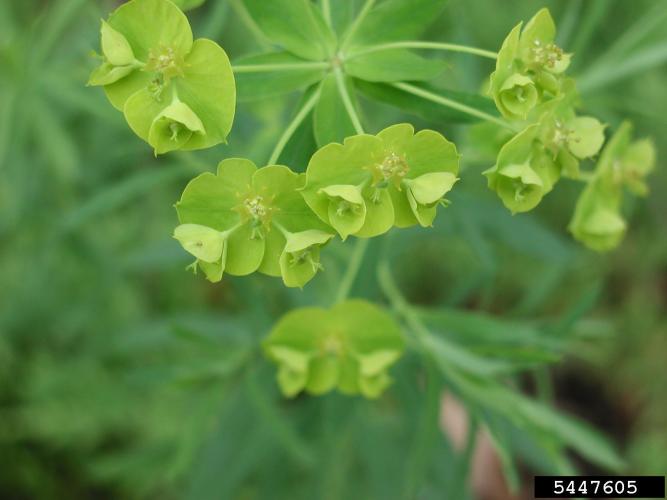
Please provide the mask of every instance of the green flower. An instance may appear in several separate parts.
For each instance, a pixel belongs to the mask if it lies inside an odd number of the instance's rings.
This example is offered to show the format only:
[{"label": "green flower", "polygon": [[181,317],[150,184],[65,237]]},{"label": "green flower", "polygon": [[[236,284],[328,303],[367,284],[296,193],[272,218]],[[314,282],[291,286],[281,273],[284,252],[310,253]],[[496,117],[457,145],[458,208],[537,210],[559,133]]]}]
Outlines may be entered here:
[{"label": "green flower", "polygon": [[531,125],[515,136],[502,147],[494,167],[484,172],[487,177],[489,188],[497,192],[503,203],[512,213],[525,212],[537,206],[543,197],[550,191],[560,175],[559,169],[549,154],[545,152],[537,137],[538,125]]},{"label": "green flower", "polygon": [[563,52],[554,42],[556,28],[548,9],[542,9],[528,22],[522,32],[522,22],[514,27],[503,43],[498,55],[495,71],[491,75],[489,91],[502,115],[507,118],[525,120],[530,112],[543,100],[545,92],[555,96],[560,95],[565,79],[561,76],[570,64],[570,55]]},{"label": "green flower", "polygon": [[258,271],[273,276],[281,276],[286,286],[301,287],[313,277],[319,268],[319,249],[333,237],[328,228],[311,212],[298,191],[303,185],[305,176],[294,173],[284,166],[270,166],[259,169],[248,159],[228,159],[220,163],[217,174],[204,173],[189,182],[176,206],[181,225],[177,227],[174,235],[188,252],[197,258],[196,262],[210,281],[220,281],[223,271],[233,275],[245,275]]},{"label": "green flower", "polygon": [[655,151],[652,142],[646,139],[631,142],[632,126],[625,121],[612,137],[602,152],[597,166],[592,178],[578,200],[569,228],[575,238],[594,250],[601,252],[611,250],[619,244],[625,234],[626,224],[620,213],[623,186],[640,195],[646,195],[647,189],[644,178],[654,169]]},{"label": "green flower", "polygon": [[205,39],[194,40],[188,21],[182,11],[169,0],[132,0],[120,6],[109,18],[108,22],[102,21],[101,40],[104,63],[91,74],[89,85],[102,86],[111,103],[124,114],[133,131],[152,146],[157,155],[177,149],[190,150],[210,147],[225,141],[233,121],[235,106],[235,85],[231,66],[226,54],[216,43]]},{"label": "green flower", "polygon": [[510,118],[516,118],[525,119],[530,111],[534,108],[538,101],[538,92],[532,79],[527,76],[516,73],[507,78],[502,84],[497,94],[496,103],[503,116]]},{"label": "green flower", "polygon": [[618,246],[626,231],[626,223],[620,214],[621,190],[600,179],[595,179],[585,188],[577,202],[573,218],[568,227],[574,238],[593,250],[600,252],[608,251]]},{"label": "green flower", "polygon": [[544,146],[552,155],[561,169],[564,176],[575,178],[579,177],[579,166],[580,160],[593,157],[598,154],[605,140],[604,133],[605,126],[593,117],[583,116],[576,116],[574,109],[567,101],[554,101],[540,119],[540,129],[539,133],[540,139]]},{"label": "green flower", "polygon": [[417,224],[430,227],[436,214],[436,208],[457,181],[458,157],[455,146],[435,131],[425,130],[416,133],[410,124],[400,124],[387,128],[374,136],[365,134],[349,137],[342,144],[332,143],[318,150],[311,159],[307,171],[307,182],[302,194],[307,203],[322,220],[336,229],[343,239],[350,235],[372,237],[388,231],[392,226],[405,227]]},{"label": "green flower", "polygon": [[265,352],[278,366],[278,383],[283,393],[290,398],[304,390],[311,394],[320,395],[335,389],[346,394],[360,394],[370,398],[378,397],[391,382],[387,369],[400,357],[405,345],[400,330],[391,317],[375,306],[359,299],[338,304],[331,309],[307,308],[298,309],[287,314],[277,323],[264,343]]},{"label": "green flower", "polygon": [[649,191],[644,180],[655,168],[656,155],[654,143],[649,139],[643,139],[632,141],[632,125],[628,122],[624,122],[609,142],[602,155],[597,169],[600,175],[605,177],[618,186],[625,186],[636,195],[643,196]]},{"label": "green flower", "polygon": [[535,74],[546,72],[553,74],[562,74],[568,67],[572,56],[566,53],[554,43],[556,32],[556,26],[547,8],[543,8],[527,23],[521,34],[518,50],[520,59],[525,68]]}]

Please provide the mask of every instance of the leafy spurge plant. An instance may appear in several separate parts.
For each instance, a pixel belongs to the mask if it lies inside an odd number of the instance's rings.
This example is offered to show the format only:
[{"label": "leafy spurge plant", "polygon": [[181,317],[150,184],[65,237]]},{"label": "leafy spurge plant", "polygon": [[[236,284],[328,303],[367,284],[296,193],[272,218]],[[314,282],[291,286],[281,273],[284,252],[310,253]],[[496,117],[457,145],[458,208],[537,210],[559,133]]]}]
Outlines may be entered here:
[{"label": "leafy spurge plant", "polygon": [[178,149],[189,150],[208,148],[225,141],[232,125],[235,108],[235,83],[230,63],[224,50],[213,41],[204,39],[194,40],[188,20],[181,10],[169,0],[133,0],[119,7],[101,27],[101,40],[103,63],[91,75],[89,85],[102,86],[112,105],[122,112],[133,131],[153,147],[157,155]]},{"label": "leafy spurge plant", "polygon": [[[233,120],[237,87],[239,101],[279,96],[301,89],[303,97],[263,168],[242,157],[221,160],[216,173],[202,173],[186,186],[176,206],[179,222],[173,235],[196,260],[191,267],[215,283],[226,273],[241,276],[257,272],[281,278],[286,287],[304,287],[321,269],[320,252],[337,235],[342,240],[357,237],[356,249],[331,308],[302,308],[284,315],[264,342],[264,351],[278,366],[278,385],[289,398],[303,391],[318,395],[336,389],[344,393],[376,398],[389,386],[388,368],[400,358],[405,342],[398,318],[407,328],[413,346],[427,365],[432,356],[447,360],[436,367],[452,386],[472,402],[526,427],[546,414],[506,387],[494,388],[517,403],[511,408],[496,406],[479,381],[504,370],[503,366],[490,368],[476,356],[431,335],[419,312],[407,304],[394,284],[386,257],[378,265],[379,284],[392,305],[392,315],[363,300],[347,300],[369,239],[404,227],[433,225],[439,205],[448,205],[446,197],[459,181],[459,155],[455,145],[434,129],[415,131],[411,123],[394,124],[374,134],[367,132],[358,97],[362,95],[441,125],[482,121],[512,134],[499,149],[495,165],[484,172],[489,184],[512,214],[530,211],[564,178],[586,183],[569,227],[575,238],[596,251],[607,251],[619,244],[627,225],[620,210],[624,186],[642,196],[656,156],[649,140],[630,142],[630,124],[624,124],[605,147],[594,171],[581,168],[581,162],[596,158],[604,143],[605,126],[595,118],[576,114],[580,104],[575,82],[567,73],[572,56],[554,43],[557,29],[547,9],[540,10],[526,25],[516,25],[497,53],[457,44],[412,40],[444,7],[441,0],[367,0],[352,19],[346,19],[347,1],[249,0],[235,4],[272,48],[266,52],[238,58],[232,68],[223,49],[210,40],[194,40],[186,17],[171,0],[131,0],[117,9],[101,27],[103,63],[91,75],[89,84],[103,87],[112,105],[123,112],[132,130],[152,146],[156,154],[211,147],[225,141]],[[429,83],[444,70],[444,65],[419,55],[416,50],[458,52],[495,60],[487,97],[439,88]],[[304,129],[316,143],[302,151],[295,145]],[[535,435],[544,435],[544,427],[532,426]],[[179,1],[183,9],[202,3]],[[492,430],[498,422],[490,417],[485,423]]]}]

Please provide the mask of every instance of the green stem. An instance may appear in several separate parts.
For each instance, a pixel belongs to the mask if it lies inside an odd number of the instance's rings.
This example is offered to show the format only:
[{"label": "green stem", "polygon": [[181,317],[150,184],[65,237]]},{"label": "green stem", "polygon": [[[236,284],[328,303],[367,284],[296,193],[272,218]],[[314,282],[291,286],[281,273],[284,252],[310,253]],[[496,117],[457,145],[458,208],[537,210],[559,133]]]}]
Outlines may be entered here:
[{"label": "green stem", "polygon": [[351,120],[357,134],[363,134],[364,131],[358,116],[352,102],[345,83],[343,74],[340,67],[334,67],[334,73],[338,89],[345,108]]},{"label": "green stem", "polygon": [[291,121],[278,141],[268,161],[268,165],[272,165],[276,163],[289,140],[308,114],[315,106],[319,98],[320,92],[320,88],[317,88],[313,94],[303,105],[297,113],[293,120]]},{"label": "green stem", "polygon": [[410,84],[398,82],[390,84],[393,86],[404,91],[446,107],[448,107],[496,124],[509,129],[516,131],[515,127],[506,121],[459,102],[431,92]]},{"label": "green stem", "polygon": [[321,7],[323,12],[323,16],[326,23],[329,27],[332,27],[332,21],[331,14],[330,1],[328,0],[322,0],[321,3]]},{"label": "green stem", "polygon": [[283,71],[306,70],[310,69],[317,70],[323,70],[329,68],[330,64],[327,62],[304,62],[302,63],[285,63],[265,64],[243,65],[236,65],[232,67],[234,73],[249,73],[262,72]]},{"label": "green stem", "polygon": [[448,43],[421,41],[401,41],[376,45],[363,48],[348,55],[346,60],[352,59],[362,55],[382,51],[394,49],[426,49],[465,53],[471,54],[491,59],[497,59],[497,53],[473,47],[463,45]]},{"label": "green stem", "polygon": [[340,47],[343,51],[349,44],[352,40],[354,35],[361,24],[373,6],[376,0],[366,0],[364,5],[352,24],[345,34],[342,41]]},{"label": "green stem", "polygon": [[335,304],[344,301],[348,296],[356,278],[360,268],[367,248],[369,243],[369,239],[359,238],[356,243],[346,271],[341,280],[335,298]]}]

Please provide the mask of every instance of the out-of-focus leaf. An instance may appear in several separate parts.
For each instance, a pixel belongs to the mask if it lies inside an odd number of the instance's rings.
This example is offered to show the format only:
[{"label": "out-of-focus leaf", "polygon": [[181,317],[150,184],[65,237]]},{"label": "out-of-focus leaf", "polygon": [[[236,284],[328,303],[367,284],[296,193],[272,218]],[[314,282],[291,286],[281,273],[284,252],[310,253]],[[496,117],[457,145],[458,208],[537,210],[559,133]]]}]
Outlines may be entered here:
[{"label": "out-of-focus leaf", "polygon": [[184,11],[187,11],[198,7],[202,5],[207,0],[171,0]]},{"label": "out-of-focus leaf", "polygon": [[303,58],[317,61],[321,61],[332,54],[335,46],[335,37],[322,18],[320,11],[308,0],[245,0],[245,4],[252,17],[268,38],[288,51]]},{"label": "out-of-focus leaf", "polygon": [[431,80],[436,77],[444,70],[445,66],[443,62],[431,59],[426,59],[410,51],[399,49],[389,50],[369,53],[354,57],[344,63],[347,74],[360,79],[373,82],[383,82]]},{"label": "out-of-focus leaf", "polygon": [[[409,114],[415,115],[434,123],[471,123],[480,121],[480,119],[465,113],[446,107],[435,105],[430,101],[383,83],[377,83],[358,81],[354,83],[358,90],[367,97],[376,101],[394,106]],[[435,89],[429,86],[421,85],[423,88],[490,114],[496,115],[495,107],[492,101],[480,95],[442,89]]]},{"label": "out-of-focus leaf", "polygon": [[[345,108],[336,82],[336,78],[334,74],[330,74],[324,81],[322,87],[320,97],[313,114],[313,128],[317,144],[321,147],[332,142],[342,143],[345,137],[351,136],[355,134],[355,129]],[[348,87],[348,94],[353,95],[349,80],[345,80]]]},{"label": "out-of-focus leaf", "polygon": [[[323,69],[289,69],[291,70],[252,72],[239,72],[235,74],[237,90],[237,97],[239,101],[248,101],[277,96],[304,88],[321,80],[325,73]],[[287,52],[271,53],[247,56],[234,61],[234,67],[241,67],[245,65],[284,64],[302,63],[307,61]]]},{"label": "out-of-focus leaf", "polygon": [[429,24],[437,18],[446,4],[446,0],[388,0],[378,4],[370,11],[354,33],[350,41],[351,45],[369,45],[394,40],[408,40],[419,36]]}]

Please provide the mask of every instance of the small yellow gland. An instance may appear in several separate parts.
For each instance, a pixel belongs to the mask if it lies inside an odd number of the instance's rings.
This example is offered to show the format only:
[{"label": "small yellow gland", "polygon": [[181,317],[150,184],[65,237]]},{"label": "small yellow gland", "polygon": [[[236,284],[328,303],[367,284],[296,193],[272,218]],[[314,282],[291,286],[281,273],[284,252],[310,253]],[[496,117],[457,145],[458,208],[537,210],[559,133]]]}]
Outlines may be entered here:
[{"label": "small yellow gland", "polygon": [[337,335],[332,335],[327,337],[324,341],[322,345],[322,349],[323,353],[338,356],[343,352],[343,345],[340,339]]},{"label": "small yellow gland", "polygon": [[409,166],[403,157],[393,152],[392,152],[384,158],[382,162],[375,165],[372,172],[374,183],[376,187],[385,187],[391,182],[397,189],[400,189],[400,183],[409,171]]},{"label": "small yellow gland", "polygon": [[178,76],[183,76],[183,70],[184,62],[183,58],[176,53],[172,47],[161,46],[156,49],[152,49],[149,51],[148,60],[144,69],[147,71],[157,72],[162,74],[165,80]]},{"label": "small yellow gland", "polygon": [[263,239],[266,231],[270,227],[271,215],[273,210],[266,198],[260,195],[252,195],[245,198],[234,210],[240,214],[241,218],[244,223],[250,221],[252,228],[252,234],[251,239]]},{"label": "small yellow gland", "polygon": [[557,63],[563,59],[564,54],[563,50],[554,43],[550,43],[545,45],[539,40],[535,40],[532,50],[532,58],[535,63],[550,68],[555,68]]}]

